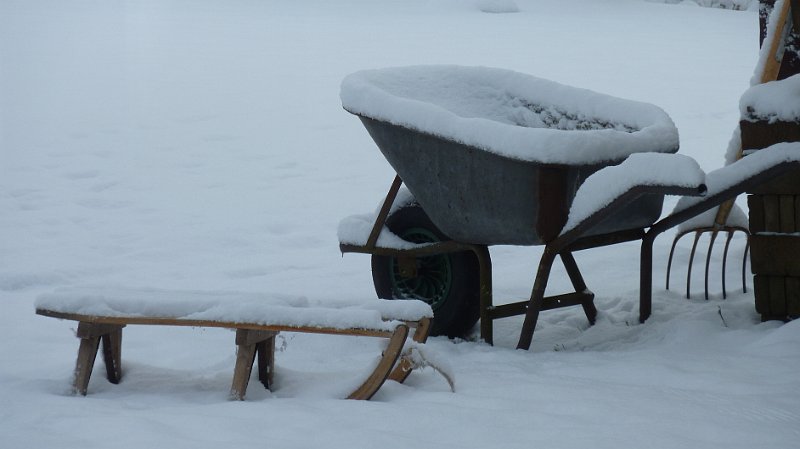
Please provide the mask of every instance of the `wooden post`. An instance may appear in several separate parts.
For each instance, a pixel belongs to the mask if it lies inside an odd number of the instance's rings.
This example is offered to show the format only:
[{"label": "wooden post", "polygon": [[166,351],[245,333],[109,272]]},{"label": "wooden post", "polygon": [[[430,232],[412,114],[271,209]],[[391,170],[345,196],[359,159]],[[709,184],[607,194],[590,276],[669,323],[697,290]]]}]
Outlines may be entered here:
[{"label": "wooden post", "polygon": [[259,381],[263,384],[266,389],[270,390],[274,379],[275,355],[275,336],[272,336],[256,345],[256,350],[258,362],[258,367]]},{"label": "wooden post", "polygon": [[121,380],[122,375],[121,364],[121,353],[122,327],[119,328],[101,337],[103,349],[104,361],[108,380],[113,384],[118,384]]},{"label": "wooden post", "polygon": [[81,338],[74,374],[73,389],[73,393],[84,395],[87,395],[88,385],[93,368],[100,341],[100,337],[91,337],[87,338]]},{"label": "wooden post", "polygon": [[236,400],[244,400],[248,383],[257,354],[259,354],[259,379],[267,389],[271,386],[274,369],[274,339],[278,332],[266,331],[259,331],[244,329],[237,329],[236,334],[237,356],[230,394],[230,398]]},{"label": "wooden post", "polygon": [[101,340],[103,344],[104,359],[106,366],[108,380],[114,384],[119,383],[121,376],[121,338],[123,325],[98,324],[85,322],[80,322],[77,331],[77,337],[81,339],[74,373],[73,392],[86,396],[91,375]]}]

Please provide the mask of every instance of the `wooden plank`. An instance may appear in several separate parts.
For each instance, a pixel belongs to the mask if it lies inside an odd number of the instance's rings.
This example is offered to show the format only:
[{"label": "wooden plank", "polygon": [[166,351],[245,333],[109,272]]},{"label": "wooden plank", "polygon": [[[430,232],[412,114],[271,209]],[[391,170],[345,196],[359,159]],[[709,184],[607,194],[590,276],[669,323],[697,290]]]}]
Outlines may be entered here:
[{"label": "wooden plank", "polygon": [[791,232],[800,232],[800,195],[795,195],[795,208],[794,206],[795,214],[795,230]]},{"label": "wooden plank", "polygon": [[110,334],[122,329],[125,324],[106,324],[94,323],[83,320],[79,320],[79,325],[76,334],[78,338],[86,338],[99,337]]},{"label": "wooden plank", "polygon": [[784,235],[776,234],[757,234],[750,237],[751,269],[754,274],[758,274],[774,276],[800,276],[800,241],[800,236],[788,234]]},{"label": "wooden plank", "polygon": [[787,314],[786,301],[785,278],[782,276],[769,276],[770,302],[770,319],[784,319]]},{"label": "wooden plank", "polygon": [[764,225],[765,229],[764,232],[780,232],[780,204],[778,195],[763,195],[764,213]]},{"label": "wooden plank", "polygon": [[777,143],[786,142],[793,142],[800,141],[800,122],[796,122],[776,121],[771,123],[767,121],[757,121],[741,120],[740,125],[743,150],[756,150],[766,148]]},{"label": "wooden plank", "polygon": [[271,331],[262,331],[246,329],[237,329],[236,336],[236,345],[248,345],[260,343],[276,336],[279,332]]},{"label": "wooden plank", "polygon": [[159,325],[201,327],[213,327],[233,329],[244,329],[283,332],[295,332],[379,337],[387,338],[393,335],[394,330],[374,329],[337,328],[281,325],[277,324],[267,325],[255,323],[231,322],[200,320],[179,319],[167,317],[111,317],[86,315],[54,311],[45,309],[37,309],[35,313],[44,316],[96,324],[133,325]]},{"label": "wooden plank", "polygon": [[749,224],[750,230],[753,234],[765,231],[764,216],[764,212],[763,195],[754,195],[752,194],[747,196],[747,200],[749,212]]},{"label": "wooden plank", "polygon": [[791,194],[796,195],[800,194],[800,170],[792,170],[760,185],[748,191],[748,193],[759,194]]},{"label": "wooden plank", "polygon": [[780,232],[785,233],[792,233],[795,229],[795,197],[792,195],[784,195],[779,195],[780,223]]},{"label": "wooden plank", "polygon": [[786,292],[787,314],[790,318],[795,319],[800,318],[800,277],[786,277]]},{"label": "wooden plank", "polygon": [[763,320],[770,315],[769,300],[770,296],[769,289],[769,276],[756,274],[753,279],[756,312],[761,315]]},{"label": "wooden plank", "polygon": [[[754,121],[742,120],[740,125],[742,140],[742,147],[747,150],[762,149],[781,142],[795,142],[800,141],[800,122],[792,122],[778,121],[771,123],[767,121]],[[800,194],[800,170],[795,170],[767,182],[753,189],[748,193],[765,194],[774,194],[778,193],[789,194]]]}]

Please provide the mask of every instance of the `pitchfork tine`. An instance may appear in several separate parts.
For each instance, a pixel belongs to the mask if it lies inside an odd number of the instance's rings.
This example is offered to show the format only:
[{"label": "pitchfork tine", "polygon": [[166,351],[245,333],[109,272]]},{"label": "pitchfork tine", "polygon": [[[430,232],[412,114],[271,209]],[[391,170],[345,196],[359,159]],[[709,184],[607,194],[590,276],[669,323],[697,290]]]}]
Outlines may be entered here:
[{"label": "pitchfork tine", "polygon": [[666,290],[669,290],[670,276],[672,262],[675,248],[678,241],[684,234],[679,233],[674,239],[671,247],[669,255],[667,268],[666,273],[666,281],[665,286]]},{"label": "pitchfork tine", "polygon": [[701,233],[701,231],[695,231],[695,236],[690,255],[688,270],[687,276],[686,297],[688,299],[690,299],[690,289],[693,260],[695,255],[696,249]]},{"label": "pitchfork tine", "polygon": [[706,259],[704,287],[705,287],[705,299],[708,300],[709,298],[709,290],[708,286],[709,280],[709,271],[710,261],[712,253],[714,243],[719,231],[715,228],[712,232],[710,240]]},{"label": "pitchfork tine", "polygon": [[679,232],[674,239],[670,250],[666,274],[666,281],[665,286],[666,290],[669,290],[670,279],[671,267],[675,249],[678,241],[685,235],[692,231],[685,231],[683,232]]},{"label": "pitchfork tine", "polygon": [[746,264],[748,259],[749,243],[749,234],[748,237],[745,248],[744,253],[742,265],[742,279],[743,293],[747,293],[746,284]]},{"label": "pitchfork tine", "polygon": [[726,266],[727,256],[729,248],[730,243],[735,232],[735,230],[729,230],[727,234],[726,244],[725,242],[722,264],[722,285],[723,299],[727,299],[726,288]]}]

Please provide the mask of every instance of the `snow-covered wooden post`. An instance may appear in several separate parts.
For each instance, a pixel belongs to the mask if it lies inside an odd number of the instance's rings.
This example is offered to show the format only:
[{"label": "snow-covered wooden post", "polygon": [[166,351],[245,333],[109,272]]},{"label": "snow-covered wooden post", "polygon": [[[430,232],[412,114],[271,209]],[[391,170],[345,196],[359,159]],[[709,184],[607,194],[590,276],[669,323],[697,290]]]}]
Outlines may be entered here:
[{"label": "snow-covered wooden post", "polygon": [[[788,0],[792,2],[791,7],[792,20],[795,24],[794,28],[789,30],[785,37],[784,44],[784,49],[781,56],[782,57],[777,79],[783,79],[795,74],[800,73],[800,33],[797,26],[800,21],[800,8],[797,0]],[[776,0],[759,0],[760,43],[762,46],[767,36],[768,26],[767,27],[768,19],[774,8]]]},{"label": "snow-covered wooden post", "polygon": [[[751,239],[751,267],[754,277],[756,310],[761,314],[762,320],[800,318],[800,225],[800,172],[792,171],[748,192],[748,199]],[[746,152],[765,148],[776,143],[800,141],[800,74],[786,79],[753,87],[744,94],[741,101],[741,126],[742,147]]]}]

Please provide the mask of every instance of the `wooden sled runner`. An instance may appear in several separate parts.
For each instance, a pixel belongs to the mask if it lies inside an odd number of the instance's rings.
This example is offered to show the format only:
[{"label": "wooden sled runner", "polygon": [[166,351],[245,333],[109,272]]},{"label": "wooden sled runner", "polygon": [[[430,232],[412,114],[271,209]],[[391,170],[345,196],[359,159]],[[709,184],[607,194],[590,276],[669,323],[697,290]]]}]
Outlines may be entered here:
[{"label": "wooden sled runner", "polygon": [[[244,400],[253,365],[257,363],[259,381],[268,389],[272,388],[275,363],[275,337],[281,332],[294,332],[387,338],[387,344],[380,359],[369,376],[346,398],[369,400],[388,379],[403,383],[415,366],[412,355],[403,350],[412,327],[412,339],[417,344],[425,343],[429,332],[432,313],[427,305],[418,301],[397,303],[375,301],[371,308],[354,307],[314,307],[292,305],[283,300],[274,305],[262,298],[233,298],[241,316],[251,316],[248,320],[226,320],[218,299],[224,293],[174,292],[183,299],[171,308],[179,311],[171,316],[160,316],[152,311],[165,309],[159,301],[173,292],[147,290],[143,291],[122,290],[116,295],[113,290],[59,291],[39,297],[36,314],[62,319],[73,320],[79,323],[77,333],[80,342],[74,375],[73,392],[86,396],[95,360],[101,345],[108,380],[116,385],[122,378],[121,355],[122,329],[128,325],[146,325],[234,328],[237,353],[230,395],[231,399]],[[277,317],[292,316],[283,325],[265,315],[271,308]],[[87,313],[107,309],[108,313]],[[130,298],[138,298],[139,302],[131,302]]]}]

